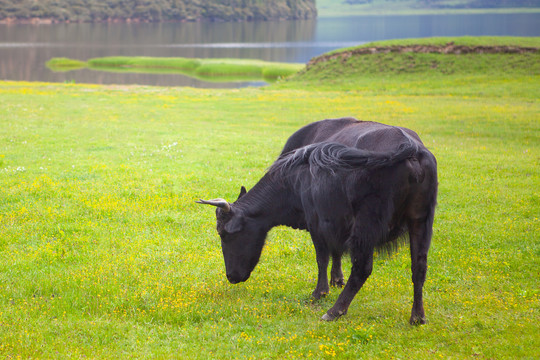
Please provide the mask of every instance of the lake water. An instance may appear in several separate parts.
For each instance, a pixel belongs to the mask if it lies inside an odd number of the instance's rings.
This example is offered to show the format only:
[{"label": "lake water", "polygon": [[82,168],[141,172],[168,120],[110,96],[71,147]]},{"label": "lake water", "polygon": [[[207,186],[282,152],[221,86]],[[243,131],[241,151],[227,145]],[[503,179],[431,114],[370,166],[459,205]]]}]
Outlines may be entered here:
[{"label": "lake water", "polygon": [[6,25],[0,24],[0,79],[13,80],[110,84],[135,84],[173,86],[216,87],[239,87],[249,85],[261,85],[256,83],[208,83],[180,75],[134,74],[102,72],[91,70],[80,70],[61,73],[55,73],[45,67],[45,62],[54,57],[65,57],[84,60],[96,57],[123,55],[140,56],[217,58],[251,58],[273,61],[306,63],[313,57],[334,49],[356,45],[377,40],[442,36],[486,35],[497,36],[540,36],[540,13],[527,14],[420,15],[396,16],[357,16],[298,21],[227,23],[105,24]]}]

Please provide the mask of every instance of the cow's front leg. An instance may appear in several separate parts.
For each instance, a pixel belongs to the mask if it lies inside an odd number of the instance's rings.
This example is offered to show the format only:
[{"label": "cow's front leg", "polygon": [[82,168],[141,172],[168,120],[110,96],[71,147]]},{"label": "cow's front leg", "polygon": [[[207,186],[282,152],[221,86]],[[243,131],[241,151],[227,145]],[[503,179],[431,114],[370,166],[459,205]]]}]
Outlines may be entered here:
[{"label": "cow's front leg", "polygon": [[329,293],[329,289],[327,272],[329,260],[329,253],[326,247],[322,244],[318,243],[314,240],[315,249],[318,268],[318,278],[316,287],[312,294],[312,297],[317,300]]},{"label": "cow's front leg", "polygon": [[353,250],[351,255],[352,259],[352,268],[350,277],[347,282],[344,289],[340,295],[332,308],[328,310],[326,314],[322,318],[323,320],[330,321],[334,320],[347,313],[350,304],[355,296],[372,272],[373,262],[373,248],[368,248],[370,249]]}]

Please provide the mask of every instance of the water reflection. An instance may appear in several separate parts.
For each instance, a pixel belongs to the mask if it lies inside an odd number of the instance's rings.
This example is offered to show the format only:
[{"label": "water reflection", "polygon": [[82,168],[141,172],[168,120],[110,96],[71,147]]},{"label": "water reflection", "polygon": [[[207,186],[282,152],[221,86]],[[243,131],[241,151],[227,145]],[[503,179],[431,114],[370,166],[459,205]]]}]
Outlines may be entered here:
[{"label": "water reflection", "polygon": [[[82,70],[65,73],[54,73],[45,67],[45,63],[53,57],[64,57],[83,60],[98,57],[123,55],[128,56],[148,56],[214,58],[249,58],[273,61],[302,62],[306,55],[305,50],[296,43],[312,44],[316,24],[314,20],[300,21],[224,23],[107,24],[62,24],[42,26],[20,25],[6,26],[0,24],[0,78],[14,80],[33,80],[58,82],[69,81],[112,84],[110,83],[208,87],[235,87],[249,85],[260,85],[260,83],[236,83],[226,84],[207,83],[180,75],[136,74],[116,74]],[[282,47],[271,44],[288,44]]]},{"label": "water reflection", "polygon": [[220,23],[109,24],[4,25],[0,25],[0,79],[14,80],[91,83],[118,84],[139,84],[172,86],[237,87],[251,84],[224,84],[206,83],[180,75],[136,74],[119,74],[82,70],[56,74],[45,67],[47,61],[57,56],[83,60],[97,57],[114,56],[150,56],[216,58],[248,58],[272,61],[305,63],[311,58],[331,50],[377,40],[419,37],[481,35],[540,36],[540,14],[531,14],[422,15],[414,16],[362,16],[295,21],[264,22]]}]

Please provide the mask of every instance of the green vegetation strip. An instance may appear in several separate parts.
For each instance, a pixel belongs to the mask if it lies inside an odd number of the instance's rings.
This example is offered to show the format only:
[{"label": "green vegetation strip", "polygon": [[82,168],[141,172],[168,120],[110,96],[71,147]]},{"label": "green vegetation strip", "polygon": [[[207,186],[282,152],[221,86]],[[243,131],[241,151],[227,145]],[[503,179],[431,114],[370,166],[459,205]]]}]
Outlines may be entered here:
[{"label": "green vegetation strip", "polygon": [[[441,71],[405,73],[389,65],[367,75],[356,71],[340,60],[328,61],[291,80],[266,87],[227,90],[9,82],[0,83],[0,358],[65,358],[316,359],[434,359],[529,359],[538,358],[540,305],[538,278],[540,271],[540,86],[539,72],[503,66],[506,59],[535,68],[537,54],[488,54],[492,68],[476,71],[460,61],[449,74]],[[222,197],[234,201],[242,184],[251,188],[274,160],[289,135],[303,125],[318,119],[347,116],[413,128],[438,159],[440,188],[425,291],[427,325],[413,328],[407,323],[412,303],[409,250],[405,247],[389,257],[375,257],[373,273],[350,307],[348,314],[336,322],[326,323],[319,320],[342,290],[333,288],[325,299],[314,303],[309,296],[315,285],[317,269],[313,247],[307,233],[280,227],[270,233],[259,265],[246,283],[234,285],[227,283],[213,209],[193,203],[198,198]],[[456,59],[458,55],[431,54],[439,59]],[[344,260],[345,275],[349,275],[350,261]],[[420,62],[424,54],[406,54]],[[487,54],[468,54],[469,60]],[[377,56],[359,56],[377,62]]]},{"label": "green vegetation strip", "polygon": [[430,14],[462,14],[495,13],[536,13],[540,12],[540,3],[536,0],[349,0],[345,1],[325,0],[317,0],[318,13],[319,17],[351,16],[364,15],[407,15]]},{"label": "green vegetation strip", "polygon": [[298,64],[270,62],[260,60],[240,59],[211,59],[151,57],[105,57],[92,59],[85,62],[63,58],[54,58],[47,62],[47,66],[54,71],[69,71],[86,67],[95,70],[117,72],[177,73],[207,81],[259,81],[273,82],[281,78],[287,77],[297,72],[306,65]]}]

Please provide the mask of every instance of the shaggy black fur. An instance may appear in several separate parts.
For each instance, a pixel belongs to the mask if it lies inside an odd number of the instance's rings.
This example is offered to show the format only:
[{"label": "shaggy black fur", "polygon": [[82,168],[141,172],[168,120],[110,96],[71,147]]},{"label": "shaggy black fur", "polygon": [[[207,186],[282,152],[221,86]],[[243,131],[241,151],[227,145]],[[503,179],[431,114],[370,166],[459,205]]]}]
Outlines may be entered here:
[{"label": "shaggy black fur", "polygon": [[437,192],[437,168],[435,158],[425,147],[416,133],[408,129],[348,118],[314,122],[299,130],[289,138],[280,156],[261,180],[248,192],[243,188],[236,202],[217,210],[218,227],[229,281],[233,283],[247,280],[259,260],[267,233],[274,226],[283,225],[309,230],[315,247],[319,272],[317,285],[312,297],[319,298],[329,292],[327,266],[332,255],[331,285],[344,285],[340,259],[346,250],[350,252],[352,263],[351,275],[337,302],[322,319],[332,320],[346,313],[350,303],[372,271],[374,250],[391,251],[405,234],[409,233],[414,289],[414,301],[410,323],[424,323],[422,289],[427,269],[427,255],[431,240],[432,228]]}]

